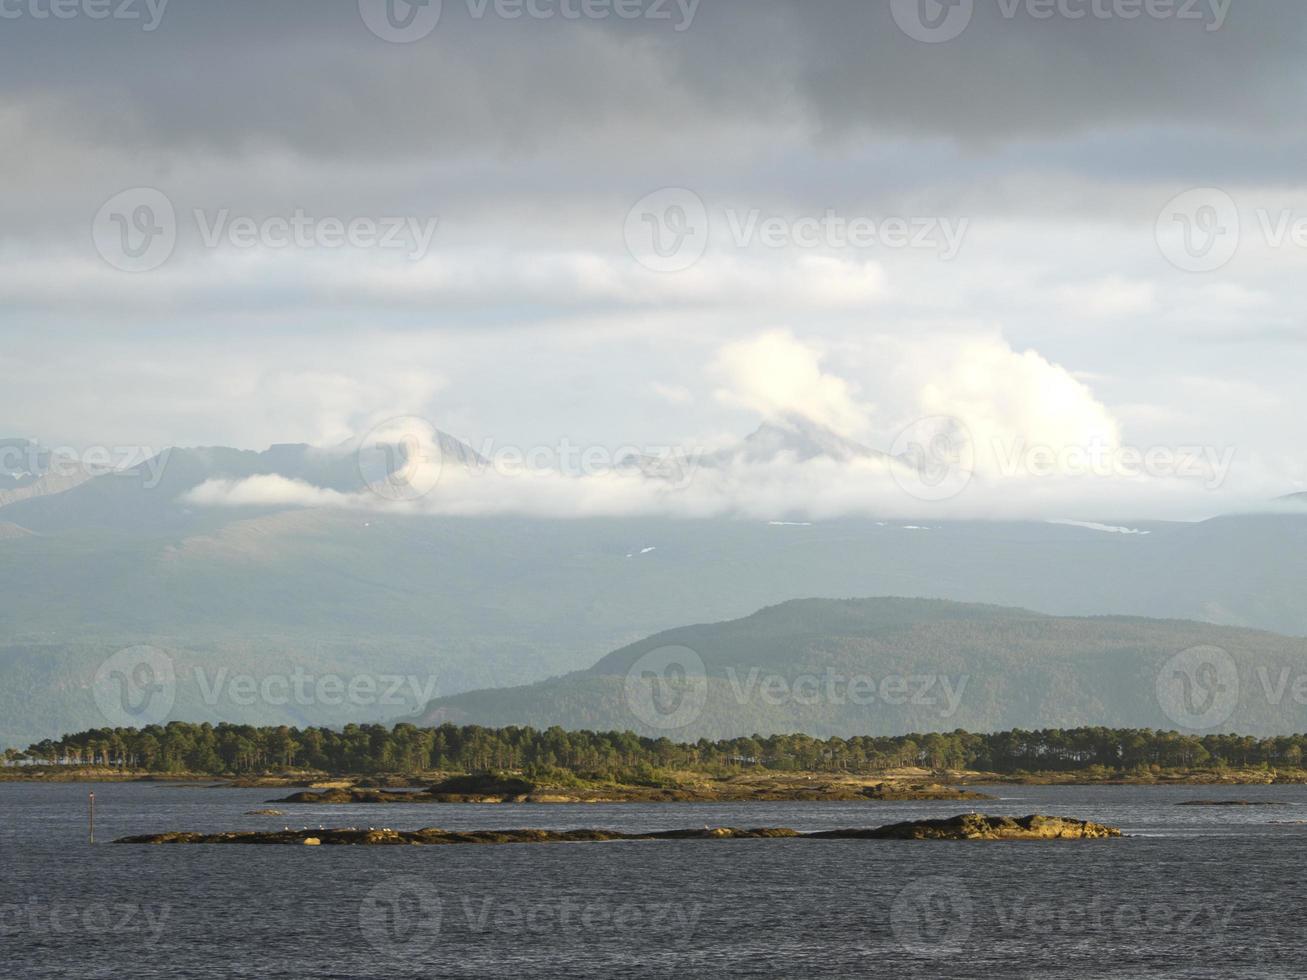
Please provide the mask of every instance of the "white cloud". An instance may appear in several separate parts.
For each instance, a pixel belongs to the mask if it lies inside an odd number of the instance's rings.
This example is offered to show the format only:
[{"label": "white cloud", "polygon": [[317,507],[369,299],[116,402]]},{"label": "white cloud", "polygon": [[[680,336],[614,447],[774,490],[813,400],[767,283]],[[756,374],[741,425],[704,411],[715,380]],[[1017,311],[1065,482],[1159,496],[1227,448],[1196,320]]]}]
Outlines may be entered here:
[{"label": "white cloud", "polygon": [[902,404],[913,404],[919,417],[943,416],[958,419],[969,432],[975,448],[977,471],[992,477],[1007,470],[1013,454],[1040,447],[1101,447],[1108,450],[1120,444],[1120,427],[1108,409],[1094,395],[1090,388],[1061,366],[1051,362],[1034,350],[1016,351],[998,334],[985,337],[932,338],[894,345],[896,388]]},{"label": "white cloud", "polygon": [[671,385],[654,382],[650,386],[650,390],[662,400],[672,405],[681,406],[687,406],[694,403],[694,395],[688,388],[678,385]]},{"label": "white cloud", "polygon": [[1058,289],[1057,293],[1065,309],[1073,314],[1099,318],[1142,315],[1154,311],[1157,301],[1155,285],[1151,282],[1132,280],[1119,276],[1109,276],[1102,279],[1087,283],[1069,284]]},{"label": "white cloud", "polygon": [[821,353],[817,347],[800,341],[787,331],[774,330],[745,341],[728,344],[719,350],[713,370],[724,382],[715,395],[725,404],[746,408],[768,418],[799,415],[828,427],[843,436],[855,438],[865,433],[869,422],[870,407],[858,401],[852,385],[844,379],[823,369]]},{"label": "white cloud", "polygon": [[203,506],[252,507],[298,506],[303,507],[358,507],[367,502],[356,497],[277,475],[260,475],[238,480],[208,480],[185,495],[186,502]]}]

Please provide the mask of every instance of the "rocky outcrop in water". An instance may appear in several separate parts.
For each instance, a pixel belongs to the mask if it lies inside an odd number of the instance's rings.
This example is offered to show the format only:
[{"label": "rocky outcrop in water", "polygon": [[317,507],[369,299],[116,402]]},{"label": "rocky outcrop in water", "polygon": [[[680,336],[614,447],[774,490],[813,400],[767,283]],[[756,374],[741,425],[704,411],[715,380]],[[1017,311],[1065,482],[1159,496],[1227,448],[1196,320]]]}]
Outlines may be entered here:
[{"label": "rocky outcrop in water", "polygon": [[1264,806],[1281,806],[1286,804],[1280,801],[1221,800],[1190,800],[1177,803],[1176,806],[1199,807],[1241,807]]},{"label": "rocky outcrop in water", "polygon": [[167,844],[171,843],[194,844],[230,843],[245,844],[394,845],[496,844],[590,842],[644,840],[775,838],[801,836],[795,831],[784,828],[765,828],[745,830],[730,828],[711,828],[642,833],[630,833],[593,829],[558,831],[531,829],[474,831],[448,831],[437,828],[426,828],[415,831],[399,831],[387,828],[292,829],[275,832],[223,832],[211,834],[177,832],[121,838],[114,843]]},{"label": "rocky outcrop in water", "polygon": [[871,829],[826,831],[807,835],[816,838],[845,838],[935,840],[1023,840],[1090,839],[1122,836],[1118,828],[1077,819],[1035,814],[1023,817],[994,816],[971,813],[944,819],[930,819],[904,822]]},{"label": "rocky outcrop in water", "polygon": [[871,782],[848,779],[821,779],[783,774],[741,781],[721,780],[674,787],[654,787],[616,784],[597,787],[561,787],[538,784],[517,776],[487,775],[454,776],[420,791],[408,791],[359,787],[339,787],[301,791],[269,803],[283,804],[474,803],[759,802],[810,801],[902,801],[927,800],[976,801],[993,799],[984,794],[944,785],[884,781]]},{"label": "rocky outcrop in water", "polygon": [[436,827],[404,832],[386,828],[287,829],[277,832],[238,831],[214,833],[174,832],[121,838],[114,843],[141,844],[199,844],[422,845],[543,843],[626,841],[794,838],[810,840],[857,839],[968,840],[1032,840],[1119,838],[1119,829],[1076,819],[1035,815],[1020,818],[967,814],[947,819],[913,821],[876,828],[837,830],[803,834],[788,828],[710,828],[631,833],[594,829],[555,831],[532,829],[470,831],[447,831]]}]

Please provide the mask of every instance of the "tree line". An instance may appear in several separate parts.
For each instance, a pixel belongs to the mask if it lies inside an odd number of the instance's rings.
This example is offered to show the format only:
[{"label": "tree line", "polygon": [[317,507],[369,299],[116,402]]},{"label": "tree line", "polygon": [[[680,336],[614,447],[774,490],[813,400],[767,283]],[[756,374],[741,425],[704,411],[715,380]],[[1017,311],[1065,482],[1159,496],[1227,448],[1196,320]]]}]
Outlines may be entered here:
[{"label": "tree line", "polygon": [[708,771],[761,767],[775,770],[868,773],[904,766],[976,769],[1001,773],[1072,771],[1099,773],[1226,767],[1298,768],[1302,766],[1307,734],[1261,738],[1230,734],[1195,735],[1145,729],[1078,728],[981,734],[964,732],[820,739],[801,734],[762,736],[685,743],[622,732],[569,731],[559,728],[455,726],[347,725],[342,729],[174,722],[142,728],[98,728],[39,742],[22,751],[7,749],[3,757],[8,765],[102,766],[138,770],[226,775],[304,768],[335,773],[372,774],[437,770],[458,772],[563,770],[603,778],[651,768]]}]

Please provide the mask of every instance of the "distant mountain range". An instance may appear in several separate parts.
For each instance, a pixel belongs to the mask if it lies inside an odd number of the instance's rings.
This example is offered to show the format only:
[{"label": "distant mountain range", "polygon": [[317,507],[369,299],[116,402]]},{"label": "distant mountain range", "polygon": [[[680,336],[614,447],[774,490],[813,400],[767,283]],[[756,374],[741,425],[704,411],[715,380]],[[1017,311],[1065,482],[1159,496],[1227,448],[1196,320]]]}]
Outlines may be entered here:
[{"label": "distant mountain range", "polygon": [[422,722],[626,731],[687,741],[804,732],[816,736],[888,735],[961,729],[977,732],[1088,726],[1235,731],[1256,734],[1289,733],[1305,728],[1307,708],[1291,691],[1297,681],[1307,682],[1307,639],[1185,621],[1116,617],[1053,617],[1019,609],[931,600],[884,598],[794,600],[733,621],[671,629],[613,652],[592,667],[531,685],[470,692],[437,700],[425,711]]},{"label": "distant mountain range", "polygon": [[[7,471],[0,515],[0,745],[104,723],[90,692],[96,668],[118,649],[147,643],[169,652],[178,666],[176,718],[330,724],[416,714],[425,699],[393,706],[247,703],[205,696],[194,669],[265,676],[293,671],[411,675],[425,683],[434,674],[436,696],[533,682],[591,666],[612,649],[684,623],[726,620],[796,597],[900,595],[992,603],[1066,616],[1109,614],[1179,618],[1307,635],[1307,511],[1218,518],[1197,524],[1150,522],[1131,527],[1148,534],[1106,533],[1095,525],[854,519],[782,523],[736,519],[437,517],[329,508],[218,507],[195,505],[187,494],[205,481],[273,475],[351,494],[367,484],[350,444],[329,450],[285,444],[260,453],[226,448],[178,449],[126,472],[56,483],[39,473]],[[793,419],[765,426],[730,453],[834,456],[875,452]],[[467,445],[444,436],[441,453],[471,467],[481,462]]]}]

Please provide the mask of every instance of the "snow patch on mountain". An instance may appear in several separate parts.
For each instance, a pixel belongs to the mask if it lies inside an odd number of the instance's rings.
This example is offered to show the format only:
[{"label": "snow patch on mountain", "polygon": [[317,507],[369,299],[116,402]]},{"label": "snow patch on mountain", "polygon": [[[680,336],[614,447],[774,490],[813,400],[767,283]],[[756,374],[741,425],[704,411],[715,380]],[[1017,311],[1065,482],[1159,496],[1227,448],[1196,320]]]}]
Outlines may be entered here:
[{"label": "snow patch on mountain", "polygon": [[1101,532],[1128,535],[1137,535],[1142,536],[1151,534],[1150,531],[1110,525],[1099,523],[1061,519],[1047,521],[1051,524],[1074,527]]}]

